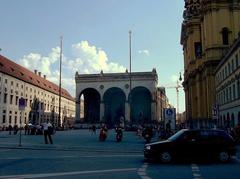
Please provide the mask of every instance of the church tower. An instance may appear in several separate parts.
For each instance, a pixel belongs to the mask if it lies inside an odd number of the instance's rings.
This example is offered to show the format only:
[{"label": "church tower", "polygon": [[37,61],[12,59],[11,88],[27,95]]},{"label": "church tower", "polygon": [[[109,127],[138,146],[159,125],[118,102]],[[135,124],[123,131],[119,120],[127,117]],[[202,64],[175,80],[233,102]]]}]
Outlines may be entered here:
[{"label": "church tower", "polygon": [[191,124],[204,126],[208,123],[212,116],[212,110],[215,104],[215,84],[214,80],[215,70],[221,59],[231,45],[238,36],[240,29],[240,0],[185,0],[185,9],[183,13],[183,18],[181,36],[181,43],[183,47],[184,59],[184,80],[183,84],[185,92],[186,108],[186,116]]}]

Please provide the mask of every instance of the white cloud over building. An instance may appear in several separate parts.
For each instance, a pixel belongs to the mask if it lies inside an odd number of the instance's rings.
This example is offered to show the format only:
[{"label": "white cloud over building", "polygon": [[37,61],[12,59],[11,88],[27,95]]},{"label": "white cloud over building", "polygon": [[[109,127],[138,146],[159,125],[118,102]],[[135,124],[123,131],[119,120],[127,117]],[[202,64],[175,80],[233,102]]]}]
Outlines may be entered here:
[{"label": "white cloud over building", "polygon": [[[82,41],[78,43],[71,46],[72,57],[67,57],[63,55],[62,64],[62,87],[66,89],[75,97],[75,72],[77,71],[81,74],[99,73],[102,69],[105,73],[116,72],[124,72],[127,68],[119,64],[109,61],[108,57],[105,51],[93,45],[91,45],[86,41]],[[59,84],[59,76],[60,74],[59,69],[60,47],[55,47],[57,48],[52,48],[51,52],[46,56],[41,55],[43,54],[36,53],[32,53],[25,55],[19,60],[21,65],[27,68],[32,71],[37,70],[41,72],[42,74],[47,75],[47,79],[55,84]]]}]

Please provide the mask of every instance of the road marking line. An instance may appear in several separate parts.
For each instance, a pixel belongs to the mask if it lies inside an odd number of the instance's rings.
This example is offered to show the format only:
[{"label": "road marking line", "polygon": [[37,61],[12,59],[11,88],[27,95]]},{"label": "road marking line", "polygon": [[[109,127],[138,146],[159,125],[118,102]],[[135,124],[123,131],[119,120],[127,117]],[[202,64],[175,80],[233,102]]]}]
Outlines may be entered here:
[{"label": "road marking line", "polygon": [[143,167],[139,168],[137,174],[138,172],[138,174],[141,178],[142,179],[151,179],[151,177],[148,177],[146,173],[146,170],[148,166],[148,163],[145,162],[142,166]]},{"label": "road marking line", "polygon": [[149,166],[147,165],[143,165],[142,168],[147,168]]},{"label": "road marking line", "polygon": [[145,179],[151,179],[151,178],[147,176],[143,176],[140,178]]},{"label": "road marking line", "polygon": [[99,155],[85,156],[78,156],[81,157],[87,158],[90,157],[142,157],[142,155],[138,154],[133,155],[135,154],[131,155]]},{"label": "road marking line", "polygon": [[[142,157],[142,155],[95,155],[83,156],[79,155],[77,156],[58,156],[54,157],[56,156],[50,157],[52,156],[48,157],[44,157],[47,159],[53,159],[68,158],[105,158],[103,157],[107,158],[110,157],[108,158],[117,157]],[[19,157],[9,157],[7,158],[0,158],[0,160],[16,160],[28,158],[29,159],[45,159],[42,157],[21,157],[23,158]]]},{"label": "road marking line", "polygon": [[1,152],[6,152],[12,150],[10,149],[4,149],[2,150],[0,149]]},{"label": "road marking line", "polygon": [[146,168],[141,168],[137,171],[144,172],[146,171]]},{"label": "road marking line", "polygon": [[138,175],[142,176],[146,176],[146,173],[144,172],[138,171],[138,173],[137,171]]},{"label": "road marking line", "polygon": [[191,165],[192,171],[192,172],[194,179],[201,179],[202,178],[199,167],[197,166],[199,165],[193,164]]},{"label": "road marking line", "polygon": [[118,172],[137,171],[137,168],[124,168],[122,169],[116,169],[100,170],[84,171],[67,172],[51,173],[32,174],[18,175],[10,175],[0,176],[0,179],[15,178],[39,178],[48,177],[63,176],[74,175],[91,174],[105,173]]}]

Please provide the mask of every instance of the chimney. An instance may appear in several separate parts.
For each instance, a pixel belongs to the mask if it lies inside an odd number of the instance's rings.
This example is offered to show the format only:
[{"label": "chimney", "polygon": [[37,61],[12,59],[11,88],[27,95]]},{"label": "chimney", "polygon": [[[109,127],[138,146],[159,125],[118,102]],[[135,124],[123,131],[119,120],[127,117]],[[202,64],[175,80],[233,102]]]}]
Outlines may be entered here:
[{"label": "chimney", "polygon": [[41,78],[41,72],[38,72],[38,74]]},{"label": "chimney", "polygon": [[43,75],[44,79],[46,79],[46,75]]},{"label": "chimney", "polygon": [[37,74],[37,70],[35,68],[34,73]]}]

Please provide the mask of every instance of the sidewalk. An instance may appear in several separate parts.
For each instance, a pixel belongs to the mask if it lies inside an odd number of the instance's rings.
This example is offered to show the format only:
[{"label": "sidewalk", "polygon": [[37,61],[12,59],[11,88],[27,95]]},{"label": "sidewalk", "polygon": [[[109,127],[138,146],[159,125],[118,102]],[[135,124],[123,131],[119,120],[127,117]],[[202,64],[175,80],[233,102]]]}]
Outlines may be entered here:
[{"label": "sidewalk", "polygon": [[109,131],[107,139],[105,142],[99,142],[98,137],[98,130],[96,135],[92,134],[87,130],[70,130],[68,131],[57,131],[55,135],[52,136],[54,144],[45,144],[43,135],[24,135],[24,131],[22,131],[22,139],[21,146],[19,146],[19,141],[20,137],[19,133],[16,135],[9,135],[7,131],[0,132],[0,148],[17,149],[41,150],[59,150],[74,151],[101,152],[105,152],[109,151],[119,153],[142,153],[144,144],[144,141],[140,139],[132,132],[124,132],[123,141],[119,143],[116,142],[115,137],[115,131]]}]

